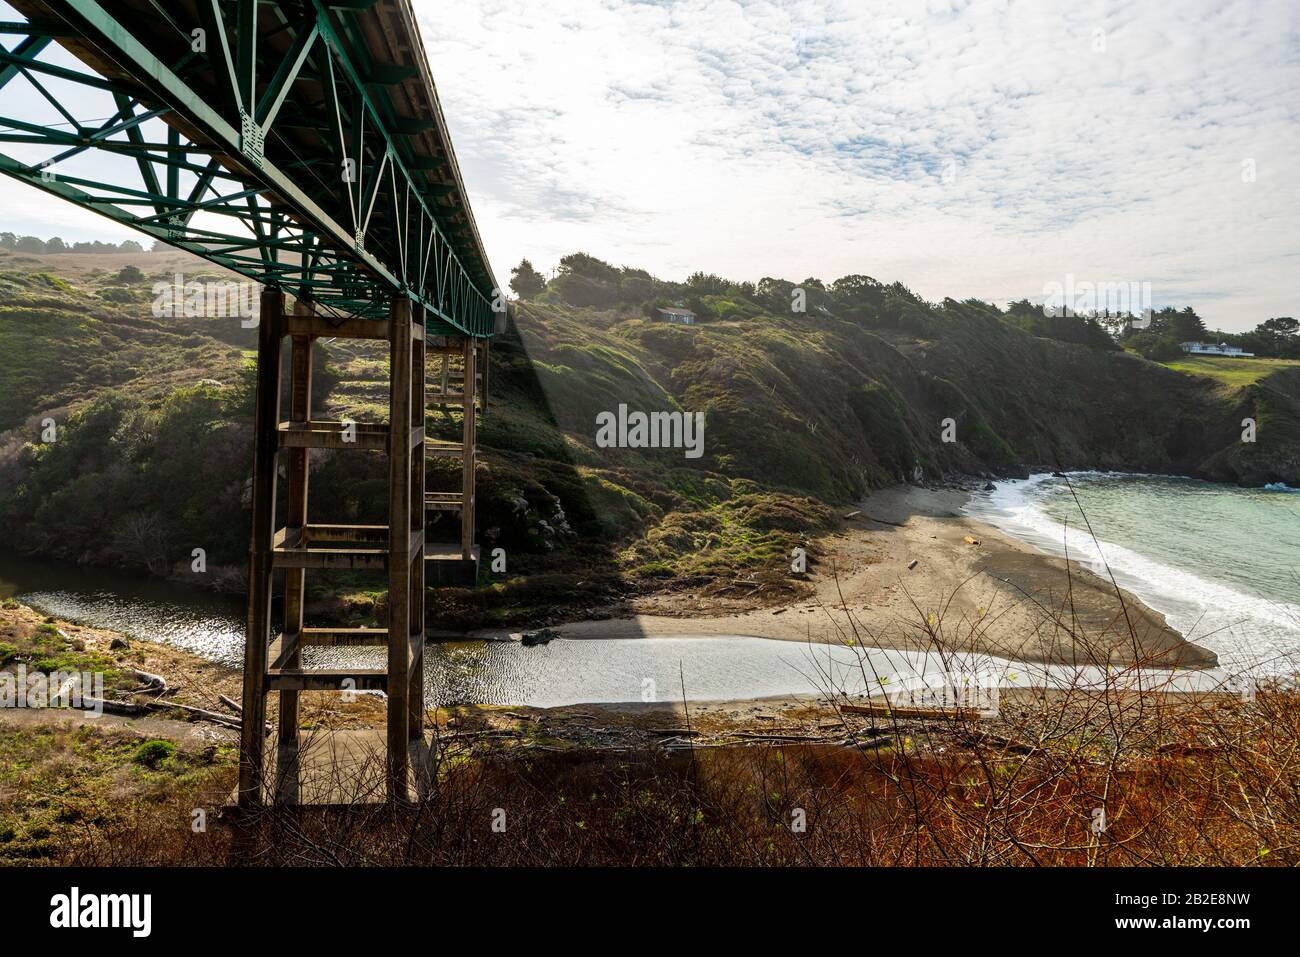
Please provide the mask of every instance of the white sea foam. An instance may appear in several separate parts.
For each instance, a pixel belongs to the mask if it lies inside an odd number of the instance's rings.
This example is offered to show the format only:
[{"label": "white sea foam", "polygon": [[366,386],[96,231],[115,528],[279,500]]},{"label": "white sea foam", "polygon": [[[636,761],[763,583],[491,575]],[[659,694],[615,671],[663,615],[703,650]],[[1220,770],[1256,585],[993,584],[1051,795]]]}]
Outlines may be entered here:
[{"label": "white sea foam", "polygon": [[[1166,617],[1167,623],[1192,641],[1218,654],[1221,666],[1232,671],[1291,674],[1300,668],[1300,604],[1268,600],[1117,544],[1094,540],[1082,523],[1068,525],[1049,515],[1040,505],[1054,476],[1040,473],[1022,481],[996,482],[995,491],[975,494],[964,510],[970,515],[1052,555],[1070,558],[1102,576],[1112,575],[1117,583]],[[1105,473],[1070,473],[1073,480],[1094,480]]]}]

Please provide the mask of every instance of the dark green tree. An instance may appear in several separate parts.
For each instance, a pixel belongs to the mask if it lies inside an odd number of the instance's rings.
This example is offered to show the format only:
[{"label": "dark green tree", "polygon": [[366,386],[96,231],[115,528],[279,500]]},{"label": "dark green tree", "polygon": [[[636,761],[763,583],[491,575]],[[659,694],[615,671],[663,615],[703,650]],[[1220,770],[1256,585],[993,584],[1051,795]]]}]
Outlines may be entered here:
[{"label": "dark green tree", "polygon": [[1242,337],[1244,346],[1260,355],[1285,358],[1292,358],[1300,356],[1300,322],[1291,317],[1275,317],[1264,321],[1253,330]]},{"label": "dark green tree", "polygon": [[885,292],[881,284],[871,277],[858,274],[851,274],[835,280],[830,286],[828,291],[836,306],[845,314],[859,319],[867,314],[877,315],[884,304]]},{"label": "dark green tree", "polygon": [[1300,330],[1300,321],[1290,317],[1273,317],[1260,324],[1259,329],[1275,335],[1286,337],[1295,337]]},{"label": "dark green tree", "polygon": [[521,299],[532,299],[545,290],[546,284],[544,277],[533,266],[529,260],[525,258],[511,272],[510,286],[514,293]]},{"label": "dark green tree", "polygon": [[606,307],[620,300],[622,275],[616,267],[586,253],[575,253],[563,257],[560,261],[557,275],[549,286],[562,301],[575,306]]},{"label": "dark green tree", "polygon": [[1174,336],[1179,342],[1199,342],[1205,339],[1207,332],[1204,320],[1189,306],[1169,317],[1168,332]]},{"label": "dark green tree", "polygon": [[698,295],[713,295],[718,296],[723,295],[727,292],[729,283],[716,275],[697,271],[687,277],[687,285],[691,287],[692,291]]},{"label": "dark green tree", "polygon": [[755,295],[760,302],[774,313],[783,314],[790,310],[795,283],[786,280],[769,277],[763,277],[756,286]]}]

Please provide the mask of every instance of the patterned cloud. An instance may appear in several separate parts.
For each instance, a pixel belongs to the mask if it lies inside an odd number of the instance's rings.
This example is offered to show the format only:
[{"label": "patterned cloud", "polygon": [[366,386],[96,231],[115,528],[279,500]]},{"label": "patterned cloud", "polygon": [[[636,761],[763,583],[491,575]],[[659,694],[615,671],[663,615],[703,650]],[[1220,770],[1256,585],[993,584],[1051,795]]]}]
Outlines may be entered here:
[{"label": "patterned cloud", "polygon": [[1300,7],[1291,2],[912,2],[619,2],[615,0],[485,0],[416,9],[482,233],[501,278],[524,255],[543,268],[576,249],[677,279],[698,268],[736,278],[836,276],[853,271],[903,281],[928,298],[1040,299],[1053,281],[1151,282],[1155,304],[1192,304],[1215,326],[1240,330],[1271,315],[1294,314],[1300,186],[1293,169],[1300,150]]}]

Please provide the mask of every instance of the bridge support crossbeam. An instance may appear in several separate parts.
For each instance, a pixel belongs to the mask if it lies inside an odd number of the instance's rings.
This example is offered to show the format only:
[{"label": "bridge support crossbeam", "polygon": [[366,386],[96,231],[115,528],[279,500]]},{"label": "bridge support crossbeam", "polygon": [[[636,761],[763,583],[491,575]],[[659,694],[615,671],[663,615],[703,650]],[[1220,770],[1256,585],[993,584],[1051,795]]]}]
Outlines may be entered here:
[{"label": "bridge support crossbeam", "polygon": [[452,417],[454,409],[459,408],[461,441],[435,444],[432,453],[440,457],[461,458],[461,484],[459,490],[429,492],[424,496],[427,511],[459,513],[456,541],[429,544],[425,558],[434,563],[430,567],[437,583],[471,585],[478,579],[479,550],[475,543],[476,505],[477,433],[478,418],[486,412],[488,400],[488,342],[467,337],[435,337],[430,340],[428,351],[440,360],[441,368],[435,379],[439,386],[427,396],[430,408],[439,410],[444,419]]}]

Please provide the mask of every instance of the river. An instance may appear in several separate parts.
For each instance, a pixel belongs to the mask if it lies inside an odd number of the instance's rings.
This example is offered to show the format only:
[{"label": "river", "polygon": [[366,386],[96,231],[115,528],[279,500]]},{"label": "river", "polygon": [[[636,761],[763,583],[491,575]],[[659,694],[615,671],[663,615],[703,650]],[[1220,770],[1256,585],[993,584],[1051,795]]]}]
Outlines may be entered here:
[{"label": "river", "polygon": [[[789,642],[742,636],[559,639],[531,649],[513,641],[460,641],[431,643],[426,651],[425,698],[428,704],[474,703],[549,707],[585,703],[741,700],[790,695],[820,697],[833,690],[855,695],[907,687],[931,688],[957,672],[990,687],[1097,685],[1109,679],[1099,669],[1040,666],[986,656],[945,656]],[[242,665],[243,601],[178,584],[134,577],[102,569],[38,560],[0,552],[0,598],[14,597],[44,613],[91,626],[115,630],[133,638],[169,644],[235,667]],[[1225,678],[1223,671],[1166,673],[1145,672],[1132,678],[1147,687],[1190,690],[1214,687]],[[315,649],[304,652],[307,665],[340,654],[382,661],[381,649]]]}]

